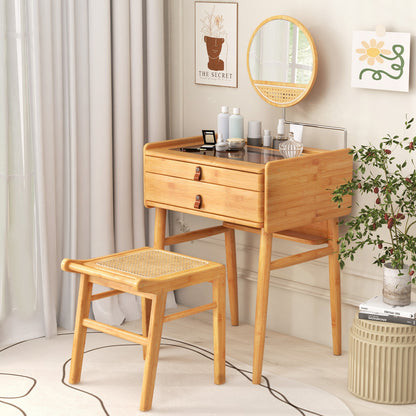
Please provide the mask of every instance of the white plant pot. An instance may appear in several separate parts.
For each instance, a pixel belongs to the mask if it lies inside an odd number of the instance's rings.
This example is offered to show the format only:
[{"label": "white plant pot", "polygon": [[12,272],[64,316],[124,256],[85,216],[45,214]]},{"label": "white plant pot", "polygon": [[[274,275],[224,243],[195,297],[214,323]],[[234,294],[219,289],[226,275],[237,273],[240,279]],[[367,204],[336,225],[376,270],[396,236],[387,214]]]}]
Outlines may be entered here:
[{"label": "white plant pot", "polygon": [[387,263],[383,265],[383,301],[389,305],[398,306],[405,306],[411,304],[411,278],[409,274],[408,266],[405,265],[401,271],[392,267],[391,263]]}]

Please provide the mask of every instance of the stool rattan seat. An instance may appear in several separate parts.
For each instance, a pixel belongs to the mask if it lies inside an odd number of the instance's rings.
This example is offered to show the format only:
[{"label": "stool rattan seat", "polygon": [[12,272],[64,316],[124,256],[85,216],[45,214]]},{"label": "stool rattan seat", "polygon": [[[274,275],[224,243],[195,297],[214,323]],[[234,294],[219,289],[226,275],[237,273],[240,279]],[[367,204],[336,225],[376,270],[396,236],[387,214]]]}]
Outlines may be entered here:
[{"label": "stool rattan seat", "polygon": [[[163,250],[146,247],[88,260],[79,260],[63,259],[61,266],[63,270],[80,274],[80,282],[69,383],[75,384],[80,382],[87,327],[142,345],[145,362],[140,405],[140,410],[145,411],[151,409],[163,323],[208,310],[213,310],[214,368],[214,384],[223,384],[225,380],[225,266],[217,263]],[[90,302],[121,293],[128,293],[142,297],[142,335],[116,327],[89,318]],[[169,291],[201,283],[209,281],[212,285],[212,303],[165,315],[166,296]],[[109,288],[112,290],[92,295],[93,284],[98,284]]]}]

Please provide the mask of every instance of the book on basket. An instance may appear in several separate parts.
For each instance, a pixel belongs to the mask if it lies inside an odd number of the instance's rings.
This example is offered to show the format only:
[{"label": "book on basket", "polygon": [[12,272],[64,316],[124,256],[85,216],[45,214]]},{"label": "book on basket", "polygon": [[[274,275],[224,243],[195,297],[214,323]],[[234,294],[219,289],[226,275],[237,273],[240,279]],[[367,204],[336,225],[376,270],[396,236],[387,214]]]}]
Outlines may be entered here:
[{"label": "book on basket", "polygon": [[408,318],[412,319],[416,319],[416,302],[412,302],[406,306],[395,306],[389,305],[383,302],[383,296],[375,296],[359,305],[359,313],[363,312],[366,313],[388,315]]},{"label": "book on basket", "polygon": [[360,311],[359,312],[358,316],[360,320],[361,319],[374,321],[394,323],[398,324],[402,324],[416,326],[416,319],[412,318],[403,317],[403,316],[392,315],[380,313],[376,313]]}]

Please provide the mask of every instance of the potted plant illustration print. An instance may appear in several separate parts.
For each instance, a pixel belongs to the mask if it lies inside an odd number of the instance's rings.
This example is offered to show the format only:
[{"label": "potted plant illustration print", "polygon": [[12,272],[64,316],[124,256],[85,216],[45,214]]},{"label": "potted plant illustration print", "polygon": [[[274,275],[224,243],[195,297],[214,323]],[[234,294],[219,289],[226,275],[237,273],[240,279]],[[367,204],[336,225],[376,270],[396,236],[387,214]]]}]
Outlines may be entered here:
[{"label": "potted plant illustration print", "polygon": [[223,15],[215,15],[215,5],[210,13],[207,12],[205,17],[201,20],[202,24],[201,31],[204,35],[204,41],[206,44],[207,52],[209,60],[207,65],[210,70],[216,71],[220,71],[224,70],[224,61],[220,59],[220,56],[226,33],[223,26],[224,22],[224,18]]}]

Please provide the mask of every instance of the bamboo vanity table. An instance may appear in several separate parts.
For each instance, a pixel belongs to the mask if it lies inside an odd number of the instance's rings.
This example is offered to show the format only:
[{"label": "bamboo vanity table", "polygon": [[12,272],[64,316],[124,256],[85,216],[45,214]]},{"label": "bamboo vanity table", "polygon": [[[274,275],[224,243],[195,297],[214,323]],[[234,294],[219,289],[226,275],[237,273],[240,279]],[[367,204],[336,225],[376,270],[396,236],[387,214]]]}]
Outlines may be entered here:
[{"label": "bamboo vanity table", "polygon": [[[283,159],[277,150],[246,146],[245,150],[237,152],[184,152],[180,149],[185,146],[199,146],[203,144],[201,136],[146,144],[144,152],[144,197],[146,207],[156,207],[154,246],[162,249],[166,246],[225,232],[226,258],[231,320],[233,325],[238,325],[238,308],[235,243],[234,229],[260,233],[260,244],[255,322],[253,369],[253,383],[260,383],[263,358],[267,313],[270,271],[326,256],[329,258],[329,273],[333,343],[333,352],[337,355],[341,354],[341,322],[340,273],[338,261],[338,217],[347,214],[350,210],[348,200],[340,209],[331,199],[331,190],[352,176],[352,161],[347,149],[329,151],[307,148],[299,158]],[[166,210],[176,211],[221,220],[223,225],[166,237]],[[325,245],[319,248],[271,261],[272,237],[290,240],[310,245]]]},{"label": "bamboo vanity table", "polygon": [[[329,275],[333,352],[337,355],[341,354],[341,320],[340,275],[338,260],[338,217],[346,215],[350,212],[351,200],[346,199],[340,209],[331,199],[331,190],[352,177],[352,159],[346,148],[338,150],[320,150],[306,147],[301,156],[284,160],[276,149],[248,146],[241,152],[183,152],[181,148],[202,145],[202,136],[146,144],[144,151],[144,194],[145,206],[156,210],[154,245],[159,248],[224,232],[231,321],[232,325],[238,325],[238,308],[235,239],[234,229],[261,234],[258,268],[253,363],[253,383],[259,384],[261,380],[267,313],[270,271],[327,256],[329,260]],[[261,98],[270,104],[284,109],[298,103],[307,96],[313,85],[317,74],[317,52],[311,35],[301,23],[289,16],[275,16],[261,23],[254,32],[248,45],[247,60],[248,73],[253,86]],[[166,210],[191,214],[219,220],[223,225],[166,237]],[[320,247],[272,261],[271,257],[273,237]],[[312,127],[331,128],[327,126],[297,123]],[[148,306],[144,305],[144,315]]]}]

